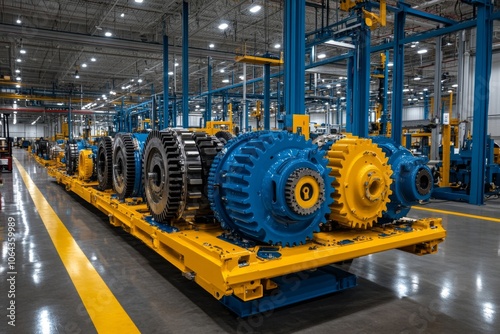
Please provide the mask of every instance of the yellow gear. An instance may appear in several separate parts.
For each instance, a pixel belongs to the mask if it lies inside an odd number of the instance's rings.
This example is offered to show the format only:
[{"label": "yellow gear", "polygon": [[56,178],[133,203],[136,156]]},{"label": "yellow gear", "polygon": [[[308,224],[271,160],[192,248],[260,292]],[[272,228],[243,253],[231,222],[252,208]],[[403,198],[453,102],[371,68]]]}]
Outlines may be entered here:
[{"label": "yellow gear", "polygon": [[331,170],[330,175],[336,178],[332,185],[336,189],[333,195],[334,203],[330,206],[331,210],[330,219],[352,228],[370,228],[387,208],[389,202],[390,190],[392,170],[388,164],[388,159],[380,148],[369,139],[363,139],[353,136],[348,136],[334,143],[328,153],[329,166]]},{"label": "yellow gear", "polygon": [[94,164],[92,156],[93,152],[89,149],[85,149],[80,151],[79,155],[78,166],[78,175],[80,180],[88,180],[92,177],[94,168]]}]

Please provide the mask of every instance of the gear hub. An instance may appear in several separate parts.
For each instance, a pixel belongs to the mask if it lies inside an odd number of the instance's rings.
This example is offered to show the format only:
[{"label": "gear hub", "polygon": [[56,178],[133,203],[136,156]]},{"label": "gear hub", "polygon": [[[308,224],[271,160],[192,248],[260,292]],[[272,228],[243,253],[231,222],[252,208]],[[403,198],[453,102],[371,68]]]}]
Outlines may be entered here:
[{"label": "gear hub", "polygon": [[390,202],[381,222],[390,222],[401,218],[407,215],[412,205],[416,204],[420,201],[426,201],[430,198],[434,181],[431,170],[427,165],[428,159],[424,157],[416,157],[408,150],[400,145],[398,146],[393,140],[383,137],[374,137],[373,140],[383,151],[389,159],[388,161],[393,172],[392,177],[393,181],[391,185],[392,193],[390,197]]},{"label": "gear hub", "polygon": [[370,228],[387,208],[389,201],[392,170],[388,164],[388,159],[379,147],[372,143],[371,139],[363,139],[352,136],[348,136],[335,142],[328,151],[329,166],[331,170],[331,175],[336,178],[333,184],[335,191],[333,196],[334,202],[331,206],[332,212],[329,218],[343,225],[354,228]]},{"label": "gear hub", "polygon": [[275,132],[263,131],[244,134],[230,141],[214,160],[209,177],[209,198],[214,214],[224,228],[232,230],[241,236],[272,244],[280,244],[284,246],[292,246],[304,243],[313,237],[313,232],[318,231],[320,224],[326,222],[325,215],[329,213],[333,190],[331,186],[333,179],[330,175],[323,152],[302,136],[285,132]]}]

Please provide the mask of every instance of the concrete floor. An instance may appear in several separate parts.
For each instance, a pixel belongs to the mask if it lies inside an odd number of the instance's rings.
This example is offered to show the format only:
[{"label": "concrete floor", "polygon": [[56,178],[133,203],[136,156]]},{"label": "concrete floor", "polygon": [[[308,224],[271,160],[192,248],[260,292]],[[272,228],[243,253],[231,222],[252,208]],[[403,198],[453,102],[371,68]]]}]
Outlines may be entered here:
[{"label": "concrete floor", "polygon": [[[196,284],[183,278],[178,270],[133,237],[109,224],[107,217],[60,186],[23,151],[15,149],[15,156],[23,165],[79,245],[141,332],[148,333],[403,333],[498,333],[500,328],[500,277],[499,273],[500,243],[500,223],[415,210],[411,210],[410,217],[441,216],[449,235],[437,254],[420,257],[395,250],[355,259],[349,270],[358,276],[358,286],[352,289],[244,319],[238,318]],[[0,291],[0,333],[96,333],[88,312],[106,312],[106,303],[96,310],[86,310],[58,255],[16,168],[12,174],[3,174],[5,186],[1,188],[0,235],[2,242],[2,253]],[[16,296],[16,328],[8,326],[6,317],[7,281],[6,220],[14,216],[17,226],[16,263],[17,267]],[[425,206],[439,209],[500,218],[500,200],[489,200],[485,206],[476,207],[461,203],[437,201]]]}]

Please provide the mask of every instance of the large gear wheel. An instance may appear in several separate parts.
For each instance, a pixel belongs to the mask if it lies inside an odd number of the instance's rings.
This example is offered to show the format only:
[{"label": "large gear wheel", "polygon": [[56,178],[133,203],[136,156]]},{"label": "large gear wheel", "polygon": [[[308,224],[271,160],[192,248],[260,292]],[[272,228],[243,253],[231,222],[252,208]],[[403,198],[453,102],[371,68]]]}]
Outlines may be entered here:
[{"label": "large gear wheel", "polygon": [[65,148],[66,171],[68,175],[74,175],[77,169],[78,165],[78,144],[73,140],[68,140],[68,141]]},{"label": "large gear wheel", "polygon": [[364,229],[372,227],[377,220],[387,208],[389,197],[392,192],[390,188],[392,171],[388,163],[388,159],[381,149],[369,139],[363,139],[353,136],[349,136],[339,140],[333,144],[328,152],[329,166],[331,170],[331,176],[336,177],[333,186],[335,190],[333,197],[335,202],[331,205],[331,211],[330,219],[352,228],[360,228]]},{"label": "large gear wheel", "polygon": [[203,132],[197,132],[192,135],[199,151],[202,165],[202,177],[203,181],[202,196],[199,202],[199,208],[197,212],[195,220],[207,222],[213,215],[208,198],[208,180],[211,166],[216,156],[224,147],[223,143],[215,136],[210,136]]},{"label": "large gear wheel", "polygon": [[231,133],[226,131],[218,131],[214,136],[221,141],[222,144],[224,145],[232,139],[236,137]]},{"label": "large gear wheel", "polygon": [[92,151],[92,149],[82,149],[84,150],[80,150],[79,154],[78,167],[78,177],[80,180],[87,181],[91,179],[93,177],[94,173],[94,155]]},{"label": "large gear wheel", "polygon": [[115,137],[113,145],[113,187],[119,198],[122,200],[132,195],[134,188],[135,168],[134,145],[131,134],[125,133],[118,133]]},{"label": "large gear wheel", "polygon": [[102,137],[99,143],[96,162],[97,172],[97,177],[99,184],[99,189],[102,190],[111,189],[113,180],[113,142],[111,137]]},{"label": "large gear wheel", "polygon": [[329,214],[333,191],[331,187],[333,179],[329,174],[324,151],[319,151],[317,147],[300,135],[283,132],[262,131],[244,134],[230,141],[218,155],[212,164],[209,179],[209,199],[216,218],[224,228],[232,231],[240,236],[267,243],[285,246],[293,246],[305,243],[313,238],[313,233],[319,230],[320,224],[326,222],[325,215]]},{"label": "large gear wheel", "polygon": [[169,220],[179,218],[182,198],[183,186],[183,167],[181,164],[181,154],[175,132],[171,130],[166,130],[162,131],[151,131],[146,141],[143,157],[143,180],[145,191],[145,197],[150,213],[157,222],[168,222]]}]

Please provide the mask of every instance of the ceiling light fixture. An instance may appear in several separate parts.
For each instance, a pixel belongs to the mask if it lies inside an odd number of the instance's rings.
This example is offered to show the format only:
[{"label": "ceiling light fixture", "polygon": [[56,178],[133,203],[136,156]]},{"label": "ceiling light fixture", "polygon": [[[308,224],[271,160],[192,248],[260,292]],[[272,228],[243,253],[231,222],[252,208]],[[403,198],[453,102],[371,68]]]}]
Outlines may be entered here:
[{"label": "ceiling light fixture", "polygon": [[225,71],[225,70],[223,67],[221,70],[220,68],[220,73],[224,73]]},{"label": "ceiling light fixture", "polygon": [[16,81],[21,81],[21,77],[16,77]]},{"label": "ceiling light fixture", "polygon": [[18,84],[17,83],[16,88],[21,88],[21,86],[22,85]]},{"label": "ceiling light fixture", "polygon": [[120,17],[123,17],[121,18],[125,17],[125,13],[121,13]]},{"label": "ceiling light fixture", "polygon": [[86,68],[87,66],[86,62],[85,64],[84,62],[82,65],[83,68]]},{"label": "ceiling light fixture", "polygon": [[174,74],[171,70],[169,73],[168,71],[168,75],[173,75]]},{"label": "ceiling light fixture", "polygon": [[458,86],[458,84],[453,84],[452,86],[453,88],[457,88]]},{"label": "ceiling light fixture", "polygon": [[136,3],[143,3],[143,0],[135,0]]},{"label": "ceiling light fixture", "polygon": [[177,63],[174,63],[175,68],[176,67],[179,66],[179,63],[175,62]]},{"label": "ceiling light fixture", "polygon": [[338,83],[337,82],[336,87],[341,87],[341,85],[342,84]]},{"label": "ceiling light fixture", "polygon": [[21,72],[18,68],[17,70],[16,68],[15,73],[20,73]]},{"label": "ceiling light fixture", "polygon": [[281,44],[280,43],[276,43],[274,46],[275,49],[277,49],[281,48]]},{"label": "ceiling light fixture", "polygon": [[228,28],[230,26],[226,23],[221,23],[218,27],[220,30],[224,30]]},{"label": "ceiling light fixture", "polygon": [[225,83],[229,83],[229,79],[223,79],[222,82]]},{"label": "ceiling light fixture", "polygon": [[142,79],[138,79],[138,83],[142,83],[144,81]]},{"label": "ceiling light fixture", "polygon": [[92,57],[91,60],[92,62],[96,62],[96,58],[94,57]]},{"label": "ceiling light fixture", "polygon": [[209,43],[209,48],[214,48],[215,46],[212,42],[210,45]]},{"label": "ceiling light fixture", "polygon": [[21,49],[20,52],[22,54],[26,54],[26,50],[25,49]]},{"label": "ceiling light fixture", "polygon": [[355,49],[355,45],[348,43],[339,41],[331,40],[327,40],[327,41],[323,43],[335,46],[347,48],[351,49]]},{"label": "ceiling light fixture", "polygon": [[19,58],[15,60],[17,61],[16,62],[20,63],[21,62],[23,61]]},{"label": "ceiling light fixture", "polygon": [[428,50],[426,49],[420,49],[416,52],[419,54],[424,54],[428,52]]},{"label": "ceiling light fixture", "polygon": [[16,21],[17,24],[21,24],[22,22],[21,17],[18,17],[18,19]]},{"label": "ceiling light fixture", "polygon": [[322,59],[326,58],[326,54],[322,53],[320,55],[319,53],[317,57],[318,59]]},{"label": "ceiling light fixture", "polygon": [[421,80],[421,77],[417,76],[412,80],[418,81]]},{"label": "ceiling light fixture", "polygon": [[254,5],[251,7],[250,7],[249,11],[253,13],[256,13],[260,11],[262,7],[260,5],[256,4]]},{"label": "ceiling light fixture", "polygon": [[109,31],[105,32],[105,34],[106,37],[111,37],[112,35],[113,34]]}]

